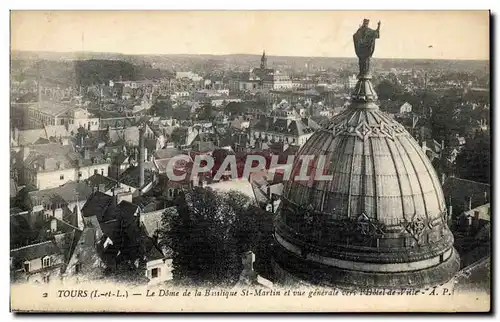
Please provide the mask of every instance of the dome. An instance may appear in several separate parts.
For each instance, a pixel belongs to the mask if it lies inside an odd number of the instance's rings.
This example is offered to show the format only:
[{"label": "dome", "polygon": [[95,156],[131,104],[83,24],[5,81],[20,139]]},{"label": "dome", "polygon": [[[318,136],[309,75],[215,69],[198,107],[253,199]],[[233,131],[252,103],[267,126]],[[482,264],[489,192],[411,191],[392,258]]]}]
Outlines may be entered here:
[{"label": "dome", "polygon": [[[431,163],[417,142],[405,128],[381,110],[375,103],[377,96],[368,78],[360,78],[352,96],[352,104],[341,114],[334,117],[330,123],[314,133],[299,151],[292,169],[290,180],[286,183],[275,223],[275,235],[278,246],[275,260],[280,268],[300,279],[316,283],[340,286],[394,287],[437,285],[449,280],[459,268],[458,256],[453,248],[453,235],[449,229],[445,202],[440,182]],[[312,175],[309,180],[294,180],[302,165],[300,156],[325,156],[323,175],[332,175],[332,181],[315,181]],[[322,164],[315,159],[310,163],[308,175]]]}]

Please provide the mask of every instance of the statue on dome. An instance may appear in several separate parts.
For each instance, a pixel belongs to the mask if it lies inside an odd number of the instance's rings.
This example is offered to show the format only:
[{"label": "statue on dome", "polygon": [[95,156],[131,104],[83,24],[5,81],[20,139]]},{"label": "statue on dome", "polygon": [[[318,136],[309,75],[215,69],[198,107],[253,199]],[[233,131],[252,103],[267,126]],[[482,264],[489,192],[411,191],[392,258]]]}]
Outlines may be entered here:
[{"label": "statue on dome", "polygon": [[363,23],[357,31],[353,36],[354,45],[356,54],[359,60],[359,68],[360,72],[358,77],[369,77],[369,72],[370,60],[374,52],[375,46],[375,40],[380,37],[380,29],[381,21],[378,22],[378,26],[376,30],[369,28],[369,20],[364,18]]}]

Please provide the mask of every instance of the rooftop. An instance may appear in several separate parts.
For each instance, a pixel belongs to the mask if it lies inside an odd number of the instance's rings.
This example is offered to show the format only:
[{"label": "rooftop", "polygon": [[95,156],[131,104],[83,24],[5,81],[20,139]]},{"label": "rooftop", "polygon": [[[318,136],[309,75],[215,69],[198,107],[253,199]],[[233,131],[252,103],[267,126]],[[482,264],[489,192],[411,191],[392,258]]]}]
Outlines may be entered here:
[{"label": "rooftop", "polygon": [[58,116],[73,109],[74,109],[78,108],[76,106],[65,103],[56,102],[48,101],[43,101],[39,103],[37,102],[30,106],[30,109],[39,111],[42,113],[47,114],[53,116]]},{"label": "rooftop", "polygon": [[76,182],[70,181],[60,186],[55,188],[47,189],[36,191],[28,192],[29,199],[32,204],[36,204],[38,202],[42,202],[52,200],[56,196],[58,196],[68,203],[76,201],[77,199],[82,200],[86,200],[92,193],[92,187],[84,182]]},{"label": "rooftop", "polygon": [[29,261],[47,256],[58,254],[62,254],[61,250],[54,241],[47,241],[40,243],[34,244],[11,250],[10,255],[13,259],[13,265],[14,269],[22,269],[24,261]]},{"label": "rooftop", "polygon": [[491,198],[491,186],[488,184],[469,180],[455,177],[449,177],[444,181],[443,188],[443,192],[447,202],[452,199],[452,206],[461,208],[467,201],[468,197],[472,198],[471,203],[472,208],[475,208],[488,202]]}]

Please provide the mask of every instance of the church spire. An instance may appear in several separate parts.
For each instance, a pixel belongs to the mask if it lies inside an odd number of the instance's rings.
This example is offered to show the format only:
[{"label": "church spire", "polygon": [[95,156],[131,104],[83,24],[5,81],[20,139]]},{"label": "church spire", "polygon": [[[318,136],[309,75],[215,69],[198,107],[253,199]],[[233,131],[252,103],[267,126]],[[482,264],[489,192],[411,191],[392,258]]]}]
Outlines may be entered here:
[{"label": "church spire", "polygon": [[267,58],[265,54],[265,50],[263,50],[263,53],[261,59],[261,63],[260,67],[262,70],[267,69]]}]

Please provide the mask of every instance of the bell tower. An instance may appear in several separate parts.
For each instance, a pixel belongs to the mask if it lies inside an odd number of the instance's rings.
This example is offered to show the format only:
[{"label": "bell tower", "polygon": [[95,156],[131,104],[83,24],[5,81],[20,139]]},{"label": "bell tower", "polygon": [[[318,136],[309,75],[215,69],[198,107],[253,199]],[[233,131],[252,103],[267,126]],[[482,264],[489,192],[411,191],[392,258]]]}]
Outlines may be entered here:
[{"label": "bell tower", "polygon": [[264,49],[261,59],[260,69],[263,70],[267,69],[267,58],[265,54],[265,50]]}]

